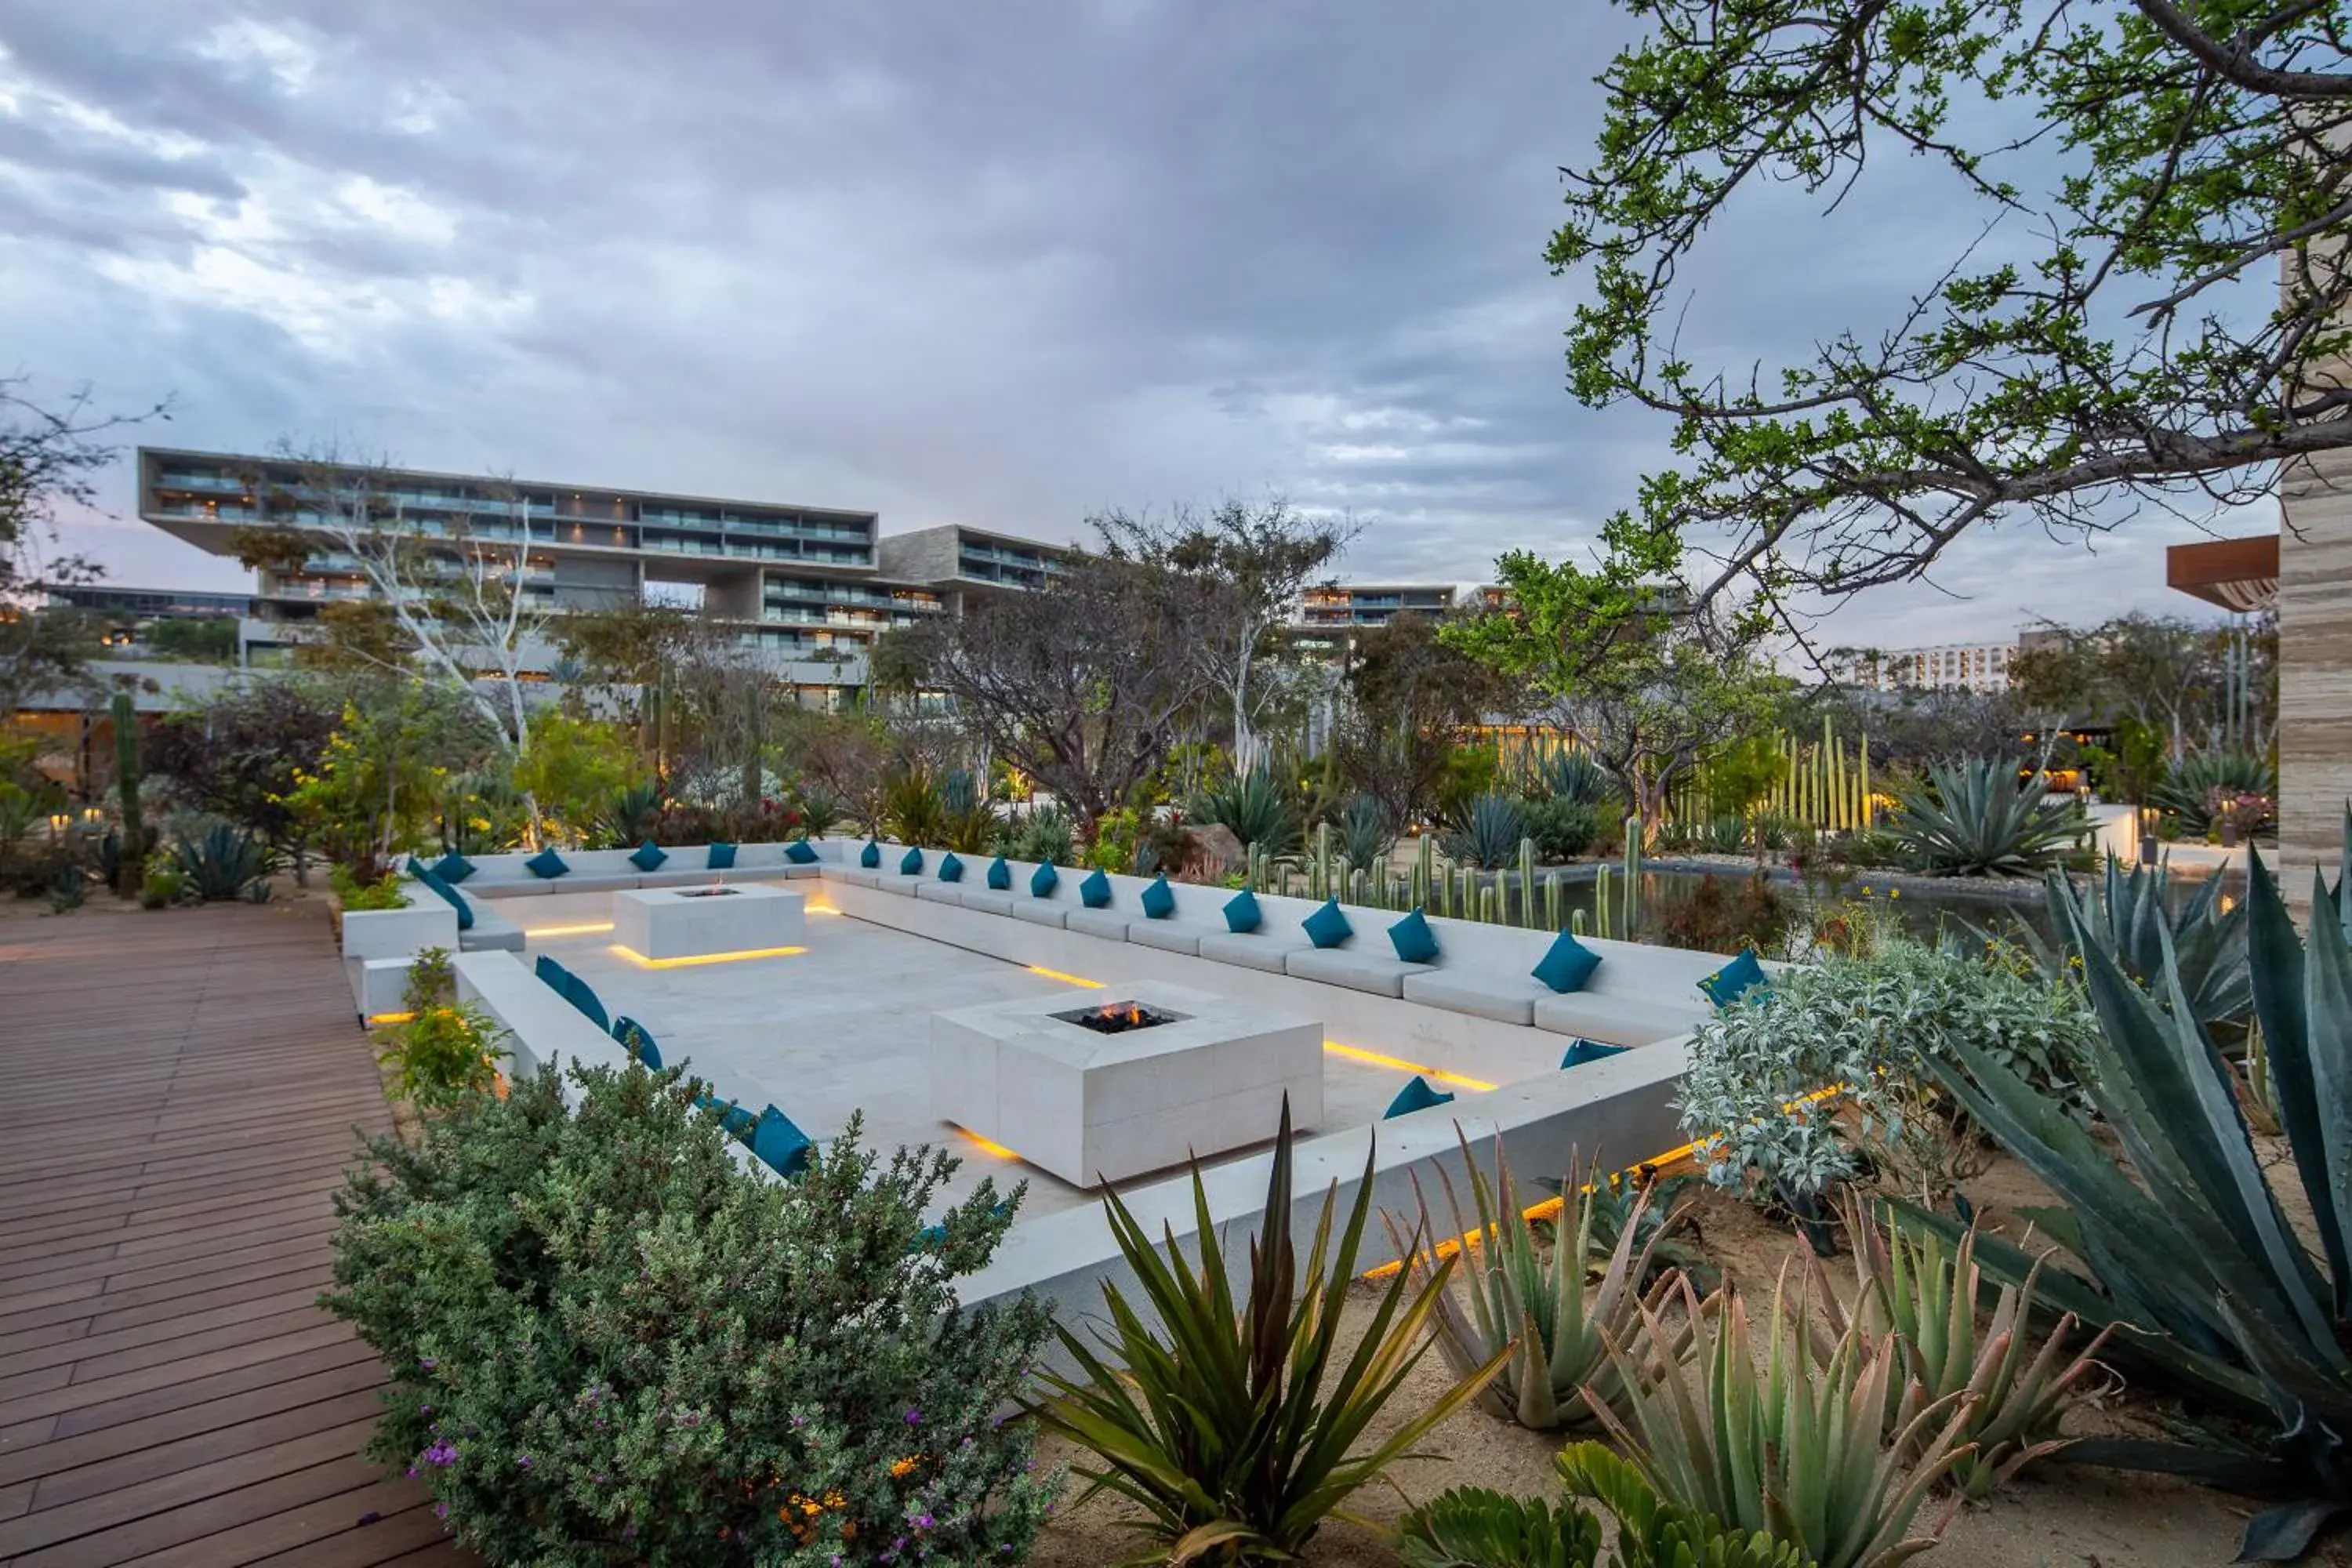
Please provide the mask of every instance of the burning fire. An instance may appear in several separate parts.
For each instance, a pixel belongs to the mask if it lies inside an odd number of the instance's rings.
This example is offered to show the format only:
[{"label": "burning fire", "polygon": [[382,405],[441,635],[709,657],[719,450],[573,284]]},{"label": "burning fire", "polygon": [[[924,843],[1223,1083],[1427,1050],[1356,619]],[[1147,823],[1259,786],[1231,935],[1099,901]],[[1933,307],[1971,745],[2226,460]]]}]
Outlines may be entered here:
[{"label": "burning fire", "polygon": [[1098,1009],[1096,1016],[1106,1023],[1120,1024],[1127,1027],[1141,1027],[1146,1022],[1144,1012],[1139,1004],[1131,1002],[1124,1004],[1115,1003],[1107,1004]]}]

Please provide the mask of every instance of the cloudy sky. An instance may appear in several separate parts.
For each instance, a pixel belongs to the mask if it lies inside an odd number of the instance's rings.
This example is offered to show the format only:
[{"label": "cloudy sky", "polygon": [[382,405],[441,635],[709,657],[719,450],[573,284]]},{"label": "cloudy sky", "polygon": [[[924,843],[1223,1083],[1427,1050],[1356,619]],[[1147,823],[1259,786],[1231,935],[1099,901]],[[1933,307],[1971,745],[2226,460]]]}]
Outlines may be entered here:
[{"label": "cloudy sky", "polygon": [[[1559,164],[1583,161],[1600,116],[1592,78],[1627,33],[1601,0],[1484,6],[1242,5],[1223,0],[772,5],[739,0],[416,0],[255,6],[228,0],[0,0],[0,371],[30,374],[36,396],[88,383],[110,407],[173,400],[158,443],[247,450],[331,443],[425,468],[875,509],[891,531],[951,521],[1065,539],[1091,510],[1278,493],[1362,522],[1350,575],[1475,581],[1503,548],[1579,554],[1663,449],[1654,421],[1580,408],[1564,391],[1560,333],[1579,296],[1540,260],[1559,208]],[[1933,277],[1972,219],[1930,184],[1898,175],[1831,219],[1770,196],[1719,225],[1685,339],[1735,361],[1783,358]],[[2162,589],[2162,545],[2195,529],[2152,514],[2091,552],[2021,534],[1979,540],[1933,587],[1898,590],[1842,609],[1831,636],[1886,645],[2000,637],[2035,615],[2083,620],[2125,605],[2195,609]],[[240,571],[119,517],[79,520],[75,534],[124,581],[236,587]],[[105,500],[128,514],[131,488],[118,472]]]}]

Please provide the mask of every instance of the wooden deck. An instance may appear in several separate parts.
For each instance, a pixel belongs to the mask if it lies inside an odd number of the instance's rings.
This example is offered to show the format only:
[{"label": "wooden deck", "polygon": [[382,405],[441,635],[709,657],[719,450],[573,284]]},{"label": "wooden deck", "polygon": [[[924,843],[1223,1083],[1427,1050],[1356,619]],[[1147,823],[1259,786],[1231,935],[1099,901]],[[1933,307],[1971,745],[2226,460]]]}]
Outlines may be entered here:
[{"label": "wooden deck", "polygon": [[0,918],[0,1568],[215,1568],[266,1563],[276,1568],[457,1568],[474,1561],[447,1542],[419,1483],[387,1477],[358,1454],[376,1413],[383,1369],[347,1327],[313,1305],[330,1278],[331,1201],[354,1150],[352,1126],[389,1127],[374,1068],[317,904],[147,913],[90,909],[59,919]]}]

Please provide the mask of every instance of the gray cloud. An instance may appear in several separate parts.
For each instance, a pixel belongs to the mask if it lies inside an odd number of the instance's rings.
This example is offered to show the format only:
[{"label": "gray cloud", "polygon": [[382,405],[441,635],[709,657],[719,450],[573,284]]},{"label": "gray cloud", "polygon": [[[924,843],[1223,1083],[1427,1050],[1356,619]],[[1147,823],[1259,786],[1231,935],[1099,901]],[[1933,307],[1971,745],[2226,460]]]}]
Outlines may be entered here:
[{"label": "gray cloud", "polygon": [[[172,441],[239,447],[331,437],[425,466],[875,507],[892,529],[953,520],[1065,538],[1090,510],[1275,491],[1364,521],[1354,572],[1471,581],[1502,548],[1580,552],[1664,450],[1654,421],[1578,407],[1562,389],[1561,338],[1577,285],[1548,276],[1539,255],[1559,207],[1558,164],[1583,157],[1601,111],[1591,79],[1626,35],[1623,17],[1594,1],[1490,13],[1107,0],[1089,5],[649,5],[613,0],[413,0],[397,6],[207,0],[0,1],[0,311],[17,364],[58,385],[86,379],[122,405],[177,395]],[[1784,356],[1856,310],[1889,306],[1962,236],[1932,183],[1906,175],[1823,225],[1775,195],[1724,229],[1691,331],[1707,353]],[[2147,595],[2157,529],[2099,557],[1990,539],[1958,553],[1949,580],[1968,603],[1900,595],[1838,618],[1847,640],[1901,641],[2014,625],[2044,580]],[[123,576],[235,577],[135,530],[92,534]]]}]

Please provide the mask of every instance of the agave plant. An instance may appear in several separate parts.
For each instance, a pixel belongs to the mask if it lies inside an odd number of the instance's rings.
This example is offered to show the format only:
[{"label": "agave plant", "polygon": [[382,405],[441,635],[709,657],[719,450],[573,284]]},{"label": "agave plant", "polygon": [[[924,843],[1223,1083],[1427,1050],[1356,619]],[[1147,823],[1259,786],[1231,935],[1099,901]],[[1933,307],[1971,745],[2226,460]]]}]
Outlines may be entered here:
[{"label": "agave plant", "polygon": [[594,813],[586,827],[589,844],[600,847],[633,847],[644,837],[651,819],[661,810],[661,794],[658,784],[642,782],[617,790]]},{"label": "agave plant", "polygon": [[1955,765],[1931,764],[1926,781],[1913,780],[1895,787],[1896,809],[1886,829],[1906,852],[1929,870],[1958,875],[2029,875],[2058,861],[2078,836],[2080,826],[2069,806],[2045,801],[2037,780],[2018,781],[2008,763],[1979,756]]},{"label": "agave plant", "polygon": [[2172,764],[2154,792],[2154,803],[2176,813],[2186,829],[2201,836],[2210,828],[2210,803],[2218,792],[2229,797],[2249,795],[2277,798],[2277,772],[2267,757],[2260,752],[2234,747],[2215,747],[2189,754]]},{"label": "agave plant", "polygon": [[1615,781],[1593,757],[1584,752],[1561,749],[1549,755],[1538,769],[1536,785],[1550,799],[1570,801],[1599,808],[1617,798],[1619,792]]},{"label": "agave plant", "polygon": [[1378,798],[1368,794],[1360,794],[1350,798],[1335,819],[1335,848],[1351,868],[1363,870],[1384,866],[1398,837],[1393,818]]},{"label": "agave plant", "polygon": [[[1621,1226],[1612,1244],[1596,1249],[1596,1219],[1605,1205],[1606,1174],[1594,1165],[1574,1196],[1575,1229],[1560,1228],[1549,1249],[1540,1248],[1499,1145],[1491,1181],[1458,1130],[1475,1217],[1465,1215],[1451,1177],[1440,1169],[1445,1201],[1444,1224],[1437,1224],[1417,1173],[1412,1174],[1418,1214],[1410,1237],[1384,1212],[1395,1247],[1417,1282],[1437,1279],[1456,1256],[1441,1257],[1436,1237],[1464,1237],[1464,1292],[1441,1295],[1434,1321],[1436,1342],[1449,1364],[1462,1375],[1503,1357],[1503,1373],[1485,1384],[1479,1402],[1492,1415],[1539,1431],[1595,1421],[1597,1403],[1622,1405],[1626,1396],[1609,1344],[1635,1345],[1673,1285],[1662,1279],[1645,1298],[1643,1289],[1663,1234],[1643,1225],[1648,1194],[1635,1195],[1631,1223]],[[1671,1366],[1690,1342],[1686,1324],[1655,1348]]]},{"label": "agave plant", "polygon": [[1188,815],[1192,821],[1223,826],[1247,849],[1262,847],[1271,856],[1289,853],[1297,846],[1299,830],[1297,818],[1267,769],[1254,768],[1235,778],[1203,790]]},{"label": "agave plant", "polygon": [[853,812],[848,802],[822,784],[803,780],[795,793],[795,803],[802,812],[807,831],[813,836],[823,837],[836,824],[849,817]]},{"label": "agave plant", "polygon": [[1101,1468],[1080,1467],[1089,1495],[1108,1489],[1143,1510],[1138,1527],[1152,1543],[1134,1562],[1293,1557],[1349,1496],[1407,1454],[1424,1434],[1468,1401],[1503,1363],[1500,1354],[1367,1447],[1364,1435],[1429,1350],[1422,1336],[1444,1293],[1450,1263],[1413,1286],[1403,1270],[1390,1277],[1351,1355],[1340,1356],[1342,1312],[1358,1273],[1358,1253],[1370,1209],[1372,1168],[1370,1156],[1352,1206],[1336,1238],[1337,1183],[1328,1191],[1303,1264],[1291,1228],[1294,1147],[1286,1097],[1264,1210],[1250,1245],[1248,1298],[1238,1304],[1197,1162],[1192,1170],[1199,1264],[1190,1263],[1170,1228],[1163,1255],[1114,1191],[1104,1200],[1120,1254],[1139,1284],[1141,1312],[1113,1282],[1102,1286],[1112,1329],[1101,1336],[1122,1372],[1064,1324],[1055,1332],[1083,1375],[1040,1374],[1055,1397],[1034,1410],[1040,1425],[1093,1453]]},{"label": "agave plant", "polygon": [[[2056,1194],[2065,1207],[2036,1216],[2091,1277],[2049,1268],[2042,1280],[2053,1301],[2090,1323],[2123,1330],[2116,1343],[2210,1403],[2271,1424],[2275,1436],[2266,1457],[2206,1450],[2182,1444],[2095,1441],[2075,1446],[2074,1459],[2156,1468],[2282,1494],[2289,1500],[2248,1521],[2240,1560],[2284,1561],[2302,1555],[2321,1526],[2352,1507],[2352,947],[2346,931],[2349,877],[2331,891],[2315,872],[2307,947],[2260,857],[2250,853],[2246,926],[2250,983],[2274,1098],[2319,1253],[2284,1213],[2239,1105],[2234,1079],[2191,1005],[2164,926],[2162,968],[2145,989],[2080,928],[2087,917],[2068,897],[2065,905],[2104,1037],[2095,1044],[2091,1097],[2130,1166],[1983,1052],[1964,1046],[1929,1066],[1974,1116]],[[2035,1261],[1987,1236],[1979,1246],[1988,1269],[2021,1280]],[[2345,869],[2352,873],[2352,814],[2347,814]]]},{"label": "agave plant", "polygon": [[[1400,1520],[1398,1548],[1409,1568],[1593,1568],[1600,1561],[1602,1531],[1598,1518],[1573,1500],[1559,1507],[1481,1488],[1452,1489]],[[1761,1532],[1738,1533],[1710,1516],[1687,1512],[1665,1503],[1636,1468],[1600,1444],[1571,1443],[1555,1460],[1570,1499],[1598,1501],[1615,1520],[1618,1529],[1611,1561],[1615,1568],[1808,1568],[1801,1552]]]},{"label": "agave plant", "polygon": [[956,768],[944,776],[940,791],[941,811],[937,841],[941,847],[970,856],[985,852],[992,842],[997,826],[992,806],[972,772]]},{"label": "agave plant", "polygon": [[2014,938],[2053,978],[2080,967],[2083,943],[2095,944],[2141,986],[2147,987],[2164,974],[2167,947],[2191,1009],[2205,1026],[2242,1030],[2252,1016],[2252,991],[2248,973],[2245,906],[2221,907],[2221,878],[2209,877],[2176,914],[2170,913],[2169,873],[2162,868],[2136,867],[2126,875],[2116,856],[2109,855],[2103,879],[2078,903],[2062,873],[2049,873],[2048,906],[2052,927],[2062,935],[2058,943],[2046,942],[2026,921],[2015,921]]},{"label": "agave plant", "polygon": [[2114,1330],[2103,1329],[2083,1344],[2073,1314],[2059,1314],[2037,1353],[2026,1332],[2036,1313],[2041,1273],[2050,1255],[2038,1258],[2023,1281],[2000,1287],[1984,1333],[1978,1332],[1978,1308],[1990,1288],[1976,1263],[1977,1228],[1972,1225],[1953,1243],[1937,1230],[1893,1221],[1885,1225],[1858,1198],[1846,1205],[1846,1227],[1857,1284],[1850,1314],[1818,1279],[1815,1296],[1822,1310],[1811,1328],[1816,1351],[1825,1361],[1836,1339],[1853,1328],[1871,1349],[1892,1338],[1908,1374],[1891,1420],[1902,1426],[1924,1405],[1957,1397],[1962,1413],[1961,1439],[1970,1449],[1951,1472],[1963,1495],[1980,1500],[2030,1464],[2068,1446],[2059,1430],[2066,1410],[2116,1384],[2095,1359]]},{"label": "agave plant", "polygon": [[246,895],[248,888],[269,873],[269,853],[265,843],[254,834],[225,822],[214,822],[199,833],[181,837],[174,845],[174,858],[189,889],[206,901],[228,900]]},{"label": "agave plant", "polygon": [[[1629,1450],[1631,1462],[1667,1504],[1797,1548],[1817,1568],[1890,1568],[1931,1547],[1960,1500],[1957,1496],[1927,1535],[1908,1533],[1929,1493],[1966,1456],[1958,1396],[1915,1403],[1908,1395],[1900,1349],[1890,1337],[1873,1348],[1852,1327],[1818,1357],[1801,1325],[1806,1306],[1788,1297],[1785,1274],[1773,1300],[1759,1366],[1743,1300],[1727,1290],[1702,1303],[1685,1281],[1676,1282],[1685,1313],[1697,1333],[1696,1381],[1659,1373],[1632,1348],[1612,1347],[1630,1398],[1624,1416],[1600,1405],[1601,1420]],[[1668,1331],[1647,1308],[1649,1332],[1662,1343]]]},{"label": "agave plant", "polygon": [[1443,849],[1454,860],[1487,870],[1516,864],[1522,840],[1527,837],[1526,816],[1518,801],[1510,795],[1491,792],[1478,795],[1464,805],[1441,836]]}]

